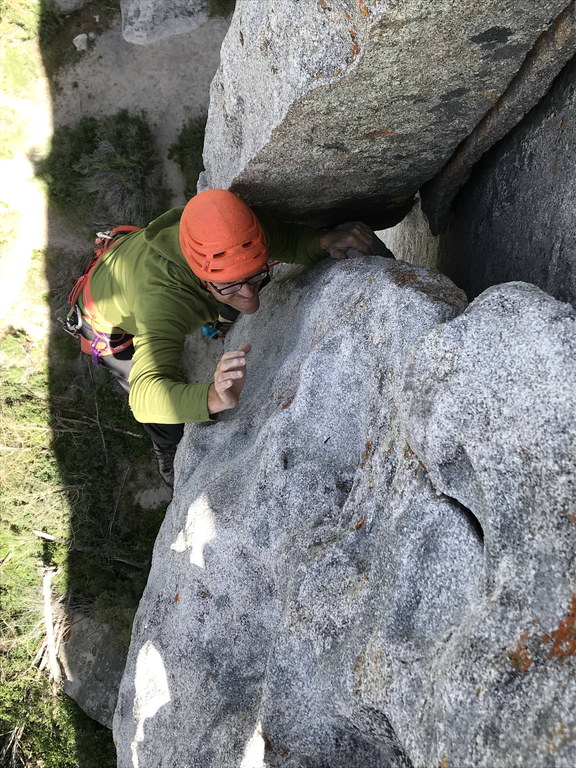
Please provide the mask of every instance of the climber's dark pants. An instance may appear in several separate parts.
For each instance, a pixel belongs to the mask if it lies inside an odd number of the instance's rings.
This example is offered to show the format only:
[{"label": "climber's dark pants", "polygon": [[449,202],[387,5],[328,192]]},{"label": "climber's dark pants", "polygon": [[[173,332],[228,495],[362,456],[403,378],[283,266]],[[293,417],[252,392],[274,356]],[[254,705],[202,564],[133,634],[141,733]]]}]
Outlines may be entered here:
[{"label": "climber's dark pants", "polygon": [[[116,355],[100,356],[100,365],[108,369],[127,393],[131,390],[128,379],[132,364],[132,358],[135,348],[131,346]],[[142,423],[143,427],[150,436],[153,442],[159,449],[164,450],[171,448],[179,443],[183,434],[184,424],[168,424]],[[88,323],[84,321],[81,331],[82,335],[89,340],[93,340],[94,335]]]}]

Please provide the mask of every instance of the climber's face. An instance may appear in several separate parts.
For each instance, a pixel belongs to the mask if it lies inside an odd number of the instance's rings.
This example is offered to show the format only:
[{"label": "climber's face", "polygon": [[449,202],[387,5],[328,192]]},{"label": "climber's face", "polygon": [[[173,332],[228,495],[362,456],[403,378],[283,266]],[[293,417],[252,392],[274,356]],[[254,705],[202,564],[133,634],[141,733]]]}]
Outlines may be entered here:
[{"label": "climber's face", "polygon": [[259,307],[259,297],[258,292],[261,284],[268,276],[268,270],[266,269],[255,274],[247,276],[244,280],[233,283],[219,283],[209,282],[205,284],[207,289],[217,298],[219,302],[226,304],[243,313],[247,314],[251,314],[257,311]]}]

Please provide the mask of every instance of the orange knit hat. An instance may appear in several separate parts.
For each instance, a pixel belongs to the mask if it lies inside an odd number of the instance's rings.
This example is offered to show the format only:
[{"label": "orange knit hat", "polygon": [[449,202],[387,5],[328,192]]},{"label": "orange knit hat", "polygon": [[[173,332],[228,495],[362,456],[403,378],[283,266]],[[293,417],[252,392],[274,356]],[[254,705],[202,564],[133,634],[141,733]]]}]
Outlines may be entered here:
[{"label": "orange knit hat", "polygon": [[187,203],[182,214],[179,229],[179,241],[184,256],[193,273],[203,280],[218,282],[234,282],[254,274],[265,267],[267,260],[267,247],[264,233],[258,220],[248,205],[231,192],[223,189],[211,189],[198,194]]}]

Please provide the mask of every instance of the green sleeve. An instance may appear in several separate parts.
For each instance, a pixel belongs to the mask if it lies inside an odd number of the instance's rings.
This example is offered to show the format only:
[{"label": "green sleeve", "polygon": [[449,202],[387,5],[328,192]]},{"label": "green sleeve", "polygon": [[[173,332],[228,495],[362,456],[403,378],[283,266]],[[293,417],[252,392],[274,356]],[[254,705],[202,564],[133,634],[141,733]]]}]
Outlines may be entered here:
[{"label": "green sleeve", "polygon": [[[187,291],[166,291],[166,285],[159,285],[156,290],[148,290],[141,300],[147,307],[136,307],[136,314],[139,318],[138,331],[134,338],[133,366],[129,377],[130,385],[129,402],[135,418],[142,423],[161,423],[170,424],[209,421],[210,417],[207,407],[207,398],[210,382],[189,384],[183,380],[181,365],[182,354],[187,334],[201,326],[211,314],[208,307],[202,308]],[[217,306],[208,294],[206,299]]]},{"label": "green sleeve", "polygon": [[264,230],[266,236],[270,261],[278,261],[284,263],[293,263],[311,265],[328,256],[327,252],[321,249],[319,245],[319,239],[322,231],[300,224],[286,223],[264,211],[255,209],[256,214]]}]

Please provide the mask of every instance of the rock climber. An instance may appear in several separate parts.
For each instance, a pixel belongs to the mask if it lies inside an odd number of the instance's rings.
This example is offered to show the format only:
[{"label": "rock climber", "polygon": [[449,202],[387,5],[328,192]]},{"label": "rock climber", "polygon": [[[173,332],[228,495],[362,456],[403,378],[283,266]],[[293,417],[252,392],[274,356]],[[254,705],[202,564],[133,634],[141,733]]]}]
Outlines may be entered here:
[{"label": "rock climber", "polygon": [[249,343],[222,355],[211,382],[188,383],[181,374],[181,360],[186,336],[208,323],[220,333],[239,313],[252,314],[259,309],[259,290],[269,278],[269,261],[312,265],[328,255],[335,259],[345,259],[348,247],[366,254],[381,252],[384,247],[368,226],[359,222],[335,229],[319,230],[296,224],[287,224],[262,211],[255,211],[229,190],[213,189],[197,194],[182,208],[171,209],[144,228],[123,235],[86,272],[76,293],[71,294],[72,309],[68,321],[82,338],[83,351],[91,353],[94,362],[109,369],[128,393],[131,411],[151,437],[160,474],[168,485],[173,486],[175,453],[186,422],[209,422],[221,412],[237,406],[245,380]]}]

